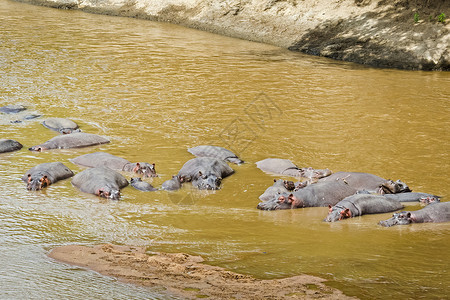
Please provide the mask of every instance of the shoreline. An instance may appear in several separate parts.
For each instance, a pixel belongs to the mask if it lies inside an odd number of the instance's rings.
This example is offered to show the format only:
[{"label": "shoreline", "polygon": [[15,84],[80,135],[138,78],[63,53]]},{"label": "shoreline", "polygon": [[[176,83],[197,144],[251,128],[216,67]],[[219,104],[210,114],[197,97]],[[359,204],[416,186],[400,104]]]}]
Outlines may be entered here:
[{"label": "shoreline", "polygon": [[327,299],[357,299],[345,295],[339,290],[329,287],[324,284],[326,280],[318,277],[307,275],[300,275],[287,278],[270,280],[260,280],[248,275],[243,275],[215,266],[208,265],[203,263],[203,258],[182,253],[171,253],[147,252],[145,247],[122,246],[109,244],[91,246],[71,245],[56,247],[47,254],[52,259],[98,272],[103,275],[114,277],[121,281],[150,288],[156,292],[186,299],[206,298],[211,299],[300,299],[322,298]]},{"label": "shoreline", "polygon": [[[170,23],[241,39],[269,44],[308,54],[357,63],[374,67],[413,70],[450,70],[450,1],[427,1],[427,5],[418,0],[373,1],[369,0],[302,0],[269,0],[265,1],[247,0],[168,0],[163,3],[157,0],[15,0],[25,3],[63,9],[77,9],[90,13],[137,18]],[[439,22],[438,14],[447,14],[447,21]]]}]

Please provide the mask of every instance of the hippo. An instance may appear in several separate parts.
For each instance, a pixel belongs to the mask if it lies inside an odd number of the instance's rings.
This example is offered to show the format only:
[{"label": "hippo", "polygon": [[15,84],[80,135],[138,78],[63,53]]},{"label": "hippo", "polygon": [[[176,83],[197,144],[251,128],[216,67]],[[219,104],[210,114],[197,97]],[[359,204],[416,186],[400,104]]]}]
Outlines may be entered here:
[{"label": "hippo", "polygon": [[291,193],[282,193],[273,197],[269,200],[258,204],[257,208],[263,210],[273,210],[290,209],[308,207],[322,207],[330,205],[334,205],[346,197],[355,194],[357,190],[344,182],[339,180],[333,180],[335,181],[323,182],[312,184]]},{"label": "hippo", "polygon": [[390,227],[396,225],[407,225],[413,223],[424,223],[428,222],[435,223],[446,222],[450,222],[450,202],[439,202],[430,204],[423,208],[417,211],[403,211],[398,213],[394,213],[392,218],[379,222],[379,225],[386,227]]},{"label": "hippo", "polygon": [[440,201],[440,197],[435,195],[425,193],[413,192],[404,192],[406,193],[388,194],[384,194],[383,196],[389,199],[392,199],[401,202],[418,202],[416,201],[425,202],[438,202]]},{"label": "hippo", "polygon": [[323,221],[329,222],[333,222],[366,214],[370,214],[385,213],[395,211],[403,208],[404,206],[399,202],[393,199],[387,198],[381,195],[361,194],[356,194],[345,198],[333,206],[329,205],[329,212],[327,216]]},{"label": "hippo", "polygon": [[18,113],[27,109],[25,106],[21,105],[8,105],[0,107],[0,112],[7,114],[11,114]]},{"label": "hippo", "polygon": [[0,139],[0,153],[12,152],[15,151],[20,150],[23,146],[22,144],[14,140],[10,139]]},{"label": "hippo", "polygon": [[54,131],[56,131],[63,134],[67,134],[75,132],[80,132],[78,129],[78,125],[74,122],[68,119],[62,118],[48,118],[42,122],[42,125]]},{"label": "hippo", "polygon": [[133,179],[132,177],[130,182],[133,187],[141,191],[156,191],[159,190],[155,188],[150,184],[146,182],[142,181],[142,179],[138,177],[134,177]]},{"label": "hippo", "polygon": [[72,184],[83,192],[93,194],[102,197],[115,200],[120,200],[120,189],[124,188],[129,184],[125,177],[124,177],[119,173],[109,168],[105,167],[96,167],[94,168],[90,168],[83,171],[74,176],[72,180]]},{"label": "hippo", "polygon": [[180,189],[184,181],[184,177],[177,175],[172,176],[172,179],[163,182],[161,189],[166,190],[171,191]]},{"label": "hippo", "polygon": [[216,190],[220,188],[222,178],[224,178],[234,173],[234,170],[230,168],[226,162],[222,160],[216,158],[206,157],[199,157],[190,160],[183,165],[178,174],[178,176],[182,177],[184,182],[192,182],[193,186],[197,187],[199,189]]},{"label": "hippo", "polygon": [[189,148],[188,151],[189,152],[197,157],[211,157],[223,160],[229,162],[234,163],[239,165],[244,163],[245,162],[240,159],[239,159],[237,155],[236,155],[232,152],[231,151],[221,147],[216,146],[212,146],[202,145],[203,146],[192,147],[194,148]]},{"label": "hippo", "polygon": [[394,182],[391,180],[387,180],[375,175],[369,173],[355,172],[337,172],[327,177],[319,179],[319,182],[326,182],[339,180],[346,183],[358,191],[363,190],[370,191],[374,191],[377,193],[384,192],[395,193],[411,191],[408,186],[400,181]]},{"label": "hippo", "polygon": [[57,149],[78,148],[92,146],[111,142],[106,138],[98,135],[80,132],[66,135],[57,136],[49,140],[42,144],[34,146],[29,148],[29,150],[34,151],[39,151],[53,149]]},{"label": "hippo", "polygon": [[314,169],[310,167],[308,168],[300,168],[289,160],[285,159],[273,158],[267,158],[256,163],[257,167],[263,171],[276,174],[289,176],[294,177],[303,177],[307,178],[311,180],[315,180],[331,175],[332,172],[328,169]]},{"label": "hippo", "polygon": [[108,153],[102,152],[96,152],[83,155],[70,160],[72,162],[78,165],[89,167],[96,167],[103,166],[108,167],[114,170],[130,172],[140,175],[144,177],[157,177],[155,168],[155,164],[151,164],[143,162],[133,163],[125,159]]},{"label": "hippo", "polygon": [[67,166],[60,162],[51,162],[49,163],[43,163],[36,166],[28,170],[22,178],[23,181],[27,183],[27,189],[35,191],[36,190],[40,190],[60,180],[66,179],[75,175]]}]

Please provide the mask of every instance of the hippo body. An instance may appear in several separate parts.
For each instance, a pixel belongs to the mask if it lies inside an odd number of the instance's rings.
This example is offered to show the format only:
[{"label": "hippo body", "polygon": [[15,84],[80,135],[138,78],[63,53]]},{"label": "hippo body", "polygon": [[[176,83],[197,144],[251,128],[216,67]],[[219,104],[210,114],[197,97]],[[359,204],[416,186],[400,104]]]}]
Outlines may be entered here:
[{"label": "hippo body", "polygon": [[203,146],[192,147],[194,148],[189,148],[188,151],[189,152],[197,157],[210,157],[219,159],[233,163],[238,164],[238,165],[243,163],[245,162],[240,159],[239,159],[237,155],[232,152],[231,151],[221,147],[215,146],[201,145]]},{"label": "hippo body", "polygon": [[321,182],[309,185],[303,188],[297,190],[290,194],[286,193],[280,194],[265,202],[262,202],[258,204],[257,208],[263,210],[271,210],[288,209],[308,207],[321,207],[330,205],[334,205],[346,197],[355,194],[357,190],[342,181],[335,180],[328,182]]},{"label": "hippo body", "polygon": [[136,178],[131,178],[131,180],[130,182],[133,187],[141,191],[156,191],[159,190],[155,188],[150,184],[146,182],[142,181],[142,179],[138,177],[134,177]]},{"label": "hippo body", "polygon": [[183,181],[190,182],[196,187],[200,189],[206,189],[215,190],[220,188],[221,180],[226,177],[234,173],[234,170],[229,167],[227,163],[222,160],[216,158],[206,157],[197,157],[186,162],[180,170],[178,176],[182,177]]},{"label": "hippo body", "polygon": [[87,154],[71,159],[71,162],[82,166],[89,167],[102,167],[100,166],[108,167],[114,170],[136,173],[145,177],[156,177],[155,165],[143,162],[137,163],[132,163],[125,159],[108,153],[102,152],[96,152]]},{"label": "hippo body", "polygon": [[42,144],[31,147],[29,150],[34,151],[39,151],[53,149],[59,149],[78,148],[92,146],[111,142],[106,138],[98,135],[80,132],[72,133],[73,134],[63,135],[57,136]]},{"label": "hippo body", "polygon": [[422,198],[429,198],[427,197],[433,198],[435,202],[439,202],[440,201],[440,197],[435,195],[425,193],[413,192],[405,192],[407,193],[388,194],[382,195],[388,199],[392,199],[401,202],[416,202],[421,201]]},{"label": "hippo body", "polygon": [[78,129],[78,125],[74,122],[71,120],[63,118],[48,118],[42,122],[42,125],[54,131],[65,134],[71,133]]},{"label": "hippo body", "polygon": [[22,178],[23,181],[27,183],[27,190],[39,190],[52,184],[58,181],[74,176],[74,173],[66,166],[60,162],[53,162],[49,163],[43,163],[36,166],[27,171]]},{"label": "hippo body", "polygon": [[23,146],[22,144],[14,140],[10,139],[0,139],[0,153],[12,152],[15,151],[20,150]]},{"label": "hippo body", "polygon": [[18,113],[22,111],[26,110],[26,107],[22,105],[8,105],[0,107],[0,112],[7,114],[11,114]]},{"label": "hippo body", "polygon": [[359,216],[366,214],[373,214],[390,212],[404,208],[403,206],[399,201],[392,199],[387,198],[381,195],[361,194],[356,194],[345,198],[333,206],[329,205],[329,213],[324,221],[329,222],[333,222],[348,218]]},{"label": "hippo body", "polygon": [[119,173],[109,168],[105,167],[97,167],[93,168],[90,168],[83,171],[74,176],[71,183],[83,192],[93,194],[102,197],[116,200],[120,200],[120,189],[124,188],[129,184],[125,177],[124,177]]},{"label": "hippo body", "polygon": [[379,225],[386,227],[390,227],[396,225],[407,225],[413,223],[425,223],[429,222],[433,223],[450,222],[450,202],[440,202],[438,203],[433,203],[417,211],[403,211],[398,213],[394,213],[392,218],[379,222]]},{"label": "hippo body", "polygon": [[164,190],[171,191],[177,190],[181,188],[183,181],[184,183],[184,178],[178,175],[176,175],[172,177],[173,178],[164,182],[163,183],[161,188]]},{"label": "hippo body", "polygon": [[300,168],[293,163],[289,160],[285,159],[273,158],[267,158],[256,163],[257,167],[263,171],[271,173],[299,178],[300,177],[309,179],[311,182],[318,179],[329,176],[332,172],[328,169],[314,169],[310,167],[306,168]]}]

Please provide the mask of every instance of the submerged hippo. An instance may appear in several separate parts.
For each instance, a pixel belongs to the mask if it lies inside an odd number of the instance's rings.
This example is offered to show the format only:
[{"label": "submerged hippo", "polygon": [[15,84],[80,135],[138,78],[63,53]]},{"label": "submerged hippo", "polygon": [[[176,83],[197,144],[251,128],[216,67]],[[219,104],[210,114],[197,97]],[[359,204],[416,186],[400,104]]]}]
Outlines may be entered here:
[{"label": "submerged hippo", "polygon": [[142,179],[138,177],[134,177],[136,178],[131,178],[130,184],[135,188],[141,191],[156,191],[159,190],[155,188],[150,184],[146,182],[142,181]]},{"label": "submerged hippo", "polygon": [[383,196],[389,199],[392,199],[401,202],[417,202],[417,201],[421,202],[425,202],[426,198],[428,202],[438,202],[440,201],[440,197],[435,195],[425,193],[413,192],[404,192],[406,193],[388,194],[384,194]]},{"label": "submerged hippo", "polygon": [[273,210],[290,209],[308,207],[321,207],[330,205],[334,205],[346,197],[355,194],[357,190],[344,182],[334,180],[336,181],[325,182],[321,182],[309,185],[292,193],[282,193],[274,197],[267,201],[258,203],[257,208],[263,210]]},{"label": "submerged hippo", "polygon": [[237,164],[242,164],[245,162],[240,159],[232,152],[224,148],[216,146],[211,146],[204,145],[195,147],[187,149],[189,150],[187,151],[198,157],[211,157]]},{"label": "submerged hippo", "polygon": [[183,182],[184,184],[184,177],[177,175],[175,175],[171,177],[173,178],[164,182],[163,183],[161,188],[164,190],[171,191],[180,189],[182,185]]},{"label": "submerged hippo", "polygon": [[23,146],[22,144],[14,140],[10,139],[0,139],[0,153],[12,152],[15,151],[20,150]]},{"label": "submerged hippo", "polygon": [[289,160],[285,159],[273,158],[267,158],[256,163],[257,167],[263,171],[276,174],[289,176],[294,177],[302,177],[307,178],[311,180],[316,180],[331,175],[332,172],[328,169],[314,169],[310,167],[308,168],[300,168]]},{"label": "submerged hippo", "polygon": [[71,120],[63,118],[48,118],[42,122],[42,125],[54,131],[56,131],[63,134],[67,134],[75,132],[80,132],[78,129],[78,125],[74,122]]},{"label": "submerged hippo", "polygon": [[74,176],[71,183],[83,192],[93,194],[102,197],[115,200],[120,200],[120,189],[124,188],[129,184],[125,177],[124,177],[119,173],[109,168],[105,167],[97,167],[93,168],[90,168],[83,171]]},{"label": "submerged hippo", "polygon": [[51,162],[49,163],[43,163],[36,166],[27,171],[22,178],[23,181],[27,183],[27,190],[40,190],[60,180],[66,179],[75,175],[70,169],[60,162]]},{"label": "submerged hippo", "polygon": [[234,170],[229,167],[227,163],[222,160],[216,158],[206,157],[199,157],[190,160],[183,165],[178,174],[178,176],[182,177],[184,181],[188,182],[192,182],[193,186],[194,186],[200,189],[216,190],[220,188],[221,182],[222,179],[234,173]]},{"label": "submerged hippo", "polygon": [[155,164],[151,164],[143,162],[133,163],[125,159],[108,153],[102,152],[96,152],[87,154],[71,159],[71,162],[82,166],[89,167],[97,167],[104,166],[116,170],[135,173],[144,177],[157,177],[155,168]]},{"label": "submerged hippo", "polygon": [[424,223],[428,222],[435,223],[446,222],[450,222],[450,202],[441,202],[437,203],[433,203],[417,211],[403,211],[398,213],[394,213],[392,218],[379,222],[379,225],[386,227],[390,227],[396,225],[407,225],[413,223]]},{"label": "submerged hippo", "polygon": [[361,194],[356,194],[345,198],[333,206],[329,205],[329,212],[327,216],[324,221],[329,222],[333,222],[366,214],[370,214],[385,213],[390,212],[401,209],[404,207],[401,203],[393,199],[387,198],[381,195]]},{"label": "submerged hippo", "polygon": [[98,135],[80,132],[76,133],[65,135],[57,136],[42,144],[31,147],[29,150],[34,151],[39,151],[53,149],[57,149],[78,148],[92,146],[111,142],[106,138]]},{"label": "submerged hippo", "polygon": [[26,107],[22,105],[8,105],[0,107],[0,112],[7,114],[11,114],[18,113],[22,111],[26,110]]}]

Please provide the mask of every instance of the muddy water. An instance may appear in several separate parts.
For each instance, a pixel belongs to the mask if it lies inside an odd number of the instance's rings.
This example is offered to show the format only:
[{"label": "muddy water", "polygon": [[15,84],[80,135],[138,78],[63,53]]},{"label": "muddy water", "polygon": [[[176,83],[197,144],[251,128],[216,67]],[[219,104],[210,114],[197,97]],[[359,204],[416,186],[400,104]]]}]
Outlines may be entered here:
[{"label": "muddy water", "polygon": [[[349,295],[374,299],[389,295],[407,298],[444,298],[448,296],[450,277],[449,243],[450,224],[421,224],[387,229],[376,224],[391,214],[366,216],[332,224],[322,222],[328,209],[317,208],[270,212],[257,211],[258,197],[275,177],[258,170],[253,162],[269,157],[289,158],[300,166],[370,172],[386,178],[403,179],[413,190],[449,196],[450,181],[446,173],[449,167],[450,74],[375,69],[296,54],[278,48],[147,21],[95,15],[37,7],[0,0],[0,105],[15,103],[27,105],[30,111],[16,115],[1,115],[0,138],[14,138],[26,146],[19,152],[0,155],[0,179],[2,195],[0,199],[0,298],[66,298],[127,299],[169,298],[159,289],[149,291],[48,259],[45,253],[54,246],[71,243],[82,244],[111,243],[145,245],[156,251],[185,252],[204,256],[209,263],[261,278],[279,278],[304,273],[322,276]],[[82,169],[67,161],[79,155],[96,151],[105,151],[135,161],[155,162],[160,176],[152,182],[157,186],[177,172],[184,162],[193,157],[185,149],[202,144],[214,144],[232,149],[249,163],[234,167],[236,174],[224,180],[222,189],[214,193],[198,193],[187,187],[176,193],[143,193],[127,187],[120,202],[107,201],[79,192],[67,180],[51,186],[43,192],[27,192],[20,178],[26,170],[41,162],[61,161],[78,173]],[[112,142],[100,147],[32,153],[25,149],[56,135],[39,124],[46,117],[69,117],[78,122],[83,131],[108,136]],[[42,118],[15,123],[29,113],[40,113]],[[412,209],[419,209],[419,205],[408,205]]]}]

